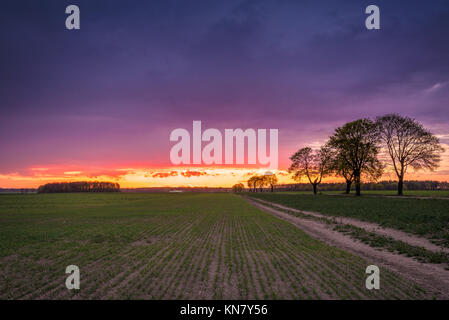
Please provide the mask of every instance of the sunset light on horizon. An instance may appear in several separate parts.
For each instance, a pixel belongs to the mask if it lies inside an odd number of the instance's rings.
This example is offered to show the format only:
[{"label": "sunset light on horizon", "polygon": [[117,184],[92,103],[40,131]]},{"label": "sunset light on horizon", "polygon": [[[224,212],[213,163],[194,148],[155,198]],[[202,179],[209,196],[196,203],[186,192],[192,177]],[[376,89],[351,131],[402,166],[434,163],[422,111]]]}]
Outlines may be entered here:
[{"label": "sunset light on horizon", "polygon": [[[246,186],[247,180],[253,175],[262,175],[268,172],[276,174],[280,184],[287,184],[298,183],[286,169],[270,170],[266,168],[220,167],[205,166],[201,167],[180,167],[173,166],[162,168],[129,167],[112,169],[89,168],[74,170],[67,171],[64,167],[38,168],[30,168],[28,173],[23,174],[13,173],[6,175],[0,173],[0,188],[36,188],[44,184],[54,182],[97,181],[109,181],[119,183],[122,188],[193,187],[228,188],[237,183],[242,183]],[[449,168],[447,160],[438,171],[431,172],[417,171],[409,174],[406,180],[418,180],[449,181]],[[323,183],[343,183],[342,178],[331,176],[324,178]],[[383,175],[382,180],[396,180],[394,173],[390,170]],[[299,183],[308,183],[307,179],[303,178]]]},{"label": "sunset light on horizon", "polygon": [[[449,181],[449,117],[448,20],[443,13],[448,3],[437,1],[430,7],[410,2],[406,17],[400,4],[390,1],[380,1],[384,10],[381,30],[368,33],[363,24],[365,14],[357,1],[334,2],[323,1],[312,6],[287,1],[280,5],[270,1],[242,2],[234,0],[216,3],[209,1],[181,3],[174,7],[160,2],[142,2],[136,7],[118,3],[79,1],[83,9],[83,28],[72,32],[61,26],[61,9],[55,4],[40,6],[37,2],[27,1],[27,10],[19,9],[19,3],[9,2],[0,13],[0,21],[9,26],[1,31],[2,45],[9,50],[0,51],[1,70],[0,75],[0,188],[34,188],[51,181],[114,180],[123,187],[192,186],[228,187],[243,180],[251,170],[265,171],[264,166],[234,165],[198,165],[185,168],[170,162],[170,133],[180,127],[192,133],[192,121],[200,120],[204,129],[277,129],[279,133],[279,176],[281,183],[294,183],[286,171],[290,164],[289,157],[302,147],[319,148],[338,127],[360,118],[373,118],[394,112],[415,119],[439,138],[446,151],[437,171],[407,172],[406,179]],[[182,175],[192,169],[198,175]],[[384,175],[381,179],[397,179],[392,175]],[[164,176],[169,171],[179,172],[174,176]]]},{"label": "sunset light on horizon", "polygon": [[[415,313],[421,300],[433,303],[428,313],[436,311],[437,301],[449,299],[449,0],[343,0],[72,0],[1,0],[0,13],[0,300],[11,305],[14,314],[23,309],[46,316],[49,303],[17,309],[19,301],[140,301],[130,309],[117,302],[85,311],[77,304],[76,315],[104,315],[105,311],[129,317],[131,312],[170,319],[281,319],[324,311],[348,317],[348,305],[377,301],[413,301],[410,305],[397,304],[397,308]],[[375,312],[387,314],[386,308],[375,308]],[[333,301],[331,308],[318,304]]]}]

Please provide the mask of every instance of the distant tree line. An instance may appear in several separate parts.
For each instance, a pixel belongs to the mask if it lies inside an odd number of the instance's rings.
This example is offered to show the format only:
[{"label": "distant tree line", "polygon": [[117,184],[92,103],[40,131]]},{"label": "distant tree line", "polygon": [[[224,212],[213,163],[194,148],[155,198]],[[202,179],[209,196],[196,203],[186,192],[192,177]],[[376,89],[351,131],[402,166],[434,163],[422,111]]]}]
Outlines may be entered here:
[{"label": "distant tree line", "polygon": [[[429,181],[419,181],[411,180],[409,181],[404,181],[404,190],[449,190],[449,182]],[[361,190],[397,190],[398,181],[387,180],[389,181],[368,182],[361,185]],[[296,184],[285,184],[275,186],[275,191],[310,191],[310,183],[298,183]],[[319,186],[321,191],[342,191],[346,192],[347,183],[323,183]],[[354,190],[353,186],[350,190]]]},{"label": "distant tree line", "polygon": [[23,193],[21,194],[30,193],[36,193],[36,189],[32,188],[0,188],[0,193]]},{"label": "distant tree line", "polygon": [[108,182],[88,182],[82,181],[80,182],[72,182],[50,183],[46,184],[39,187],[37,191],[39,193],[61,193],[84,192],[120,192],[120,186],[118,183]]}]

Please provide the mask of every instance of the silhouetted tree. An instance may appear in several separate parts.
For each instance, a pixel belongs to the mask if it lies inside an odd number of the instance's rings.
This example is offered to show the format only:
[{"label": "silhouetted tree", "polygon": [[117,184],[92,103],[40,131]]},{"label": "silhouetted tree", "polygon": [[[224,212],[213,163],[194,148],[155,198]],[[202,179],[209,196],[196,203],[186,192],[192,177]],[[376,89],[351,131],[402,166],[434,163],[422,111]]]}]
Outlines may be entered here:
[{"label": "silhouetted tree", "polygon": [[313,187],[313,193],[317,195],[317,187],[321,182],[323,177],[327,175],[331,170],[330,166],[331,162],[329,150],[326,146],[318,150],[313,151],[311,147],[306,147],[299,150],[289,158],[292,162],[288,170],[291,173],[293,173],[293,179],[299,181],[304,177],[307,177],[308,181]]},{"label": "silhouetted tree", "polygon": [[354,173],[352,169],[348,164],[348,163],[345,159],[344,155],[341,152],[336,154],[332,154],[331,161],[330,165],[331,171],[335,173],[335,175],[340,176],[344,178],[346,182],[346,189],[345,193],[348,194],[350,193],[352,184],[354,180]]},{"label": "silhouetted tree", "polygon": [[256,181],[257,179],[257,184],[259,188],[260,193],[261,192],[263,191],[263,187],[267,185],[268,184],[267,177],[264,175],[258,175]]},{"label": "silhouetted tree", "polygon": [[259,191],[262,192],[264,186],[268,184],[266,177],[262,175],[255,175],[251,177],[247,180],[248,187],[252,188],[253,192],[257,192],[257,191],[259,187]]},{"label": "silhouetted tree", "polygon": [[258,180],[258,176],[253,176],[249,178],[247,182],[249,188],[253,190],[253,192],[254,192],[258,191],[256,189]]},{"label": "silhouetted tree", "polygon": [[416,170],[423,169],[433,170],[437,168],[441,159],[441,154],[444,150],[441,146],[438,138],[420,124],[416,120],[409,117],[404,117],[397,114],[388,114],[377,118],[377,122],[380,132],[380,136],[384,143],[385,147],[388,151],[394,170],[398,178],[398,195],[403,195],[403,187],[404,177],[409,166]]},{"label": "silhouetted tree", "polygon": [[276,176],[276,175],[270,172],[271,173],[267,174],[264,175],[267,185],[271,186],[270,187],[270,191],[273,192],[274,190],[274,184],[275,186],[278,182],[278,180]]},{"label": "silhouetted tree", "polygon": [[333,150],[333,154],[338,154],[343,162],[344,167],[352,172],[354,181],[356,188],[356,195],[361,195],[361,178],[363,174],[373,177],[381,177],[383,166],[377,157],[379,150],[378,144],[380,139],[376,123],[368,119],[360,119],[355,121],[347,123],[343,126],[336,129],[334,135],[330,137],[328,144]]},{"label": "silhouetted tree", "polygon": [[239,184],[236,184],[232,186],[232,190],[233,192],[238,193],[243,192],[244,188],[244,185],[241,183],[237,183]]}]

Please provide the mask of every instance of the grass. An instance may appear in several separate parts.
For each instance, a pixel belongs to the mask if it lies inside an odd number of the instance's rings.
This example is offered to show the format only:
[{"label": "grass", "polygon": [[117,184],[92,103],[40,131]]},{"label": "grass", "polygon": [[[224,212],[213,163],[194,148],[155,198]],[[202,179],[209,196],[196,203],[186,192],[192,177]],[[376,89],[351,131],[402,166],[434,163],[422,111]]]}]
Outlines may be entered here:
[{"label": "grass", "polygon": [[[365,267],[371,263],[358,257],[313,239],[292,225],[257,209],[239,197],[231,194],[58,194],[0,195],[0,299],[67,299],[71,298],[96,299],[318,299],[326,298],[347,299],[391,299],[424,298],[428,296],[419,287],[382,268],[382,290],[368,291],[365,287]],[[81,273],[81,288],[78,292],[65,289],[65,267],[71,264],[79,265]]]},{"label": "grass", "polygon": [[361,228],[346,224],[336,224],[334,230],[341,232],[359,240],[373,247],[384,248],[391,252],[393,252],[405,255],[409,257],[414,257],[421,262],[438,264],[443,263],[449,263],[449,255],[444,252],[434,252],[421,247],[411,245],[392,238],[376,234],[376,233],[367,231]]},{"label": "grass", "polygon": [[331,216],[341,216],[354,218],[365,221],[374,222],[386,227],[394,228],[408,232],[431,238],[434,242],[445,246],[449,246],[449,201],[441,199],[390,198],[368,197],[345,197],[326,195],[317,195],[319,196],[289,193],[249,193],[250,196],[277,203],[293,208],[301,210],[319,212]]},{"label": "grass", "polygon": [[[404,194],[403,197],[423,197],[444,198],[449,198],[449,190],[404,190]],[[397,196],[397,190],[362,190],[362,195],[369,196]],[[325,195],[342,195],[346,196],[343,191],[320,191],[318,187],[318,193]],[[312,191],[291,191],[282,193],[289,194],[296,194],[311,195]],[[352,190],[349,196],[353,196],[356,191]]]},{"label": "grass", "polygon": [[[449,190],[404,190],[404,197],[449,197]],[[365,191],[362,191],[363,194],[370,195],[378,195],[397,196],[397,191],[395,190],[369,190]]]},{"label": "grass", "polygon": [[411,245],[402,241],[394,239],[391,237],[380,235],[355,226],[339,222],[333,217],[329,216],[325,217],[321,216],[320,217],[303,213],[285,208],[279,208],[268,202],[265,202],[264,204],[292,215],[304,219],[314,220],[332,226],[334,230],[349,236],[375,248],[382,248],[392,252],[402,254],[408,257],[413,257],[422,262],[440,264],[442,263],[449,264],[449,254],[442,251],[436,252],[428,250],[422,247]]}]

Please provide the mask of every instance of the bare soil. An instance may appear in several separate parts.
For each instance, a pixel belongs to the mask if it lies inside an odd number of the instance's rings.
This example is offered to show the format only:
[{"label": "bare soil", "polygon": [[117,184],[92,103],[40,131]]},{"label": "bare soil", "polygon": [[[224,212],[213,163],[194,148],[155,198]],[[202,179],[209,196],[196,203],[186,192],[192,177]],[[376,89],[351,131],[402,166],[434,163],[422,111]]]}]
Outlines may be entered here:
[{"label": "bare soil", "polygon": [[449,248],[443,247],[433,243],[428,239],[391,228],[387,228],[375,223],[363,221],[346,217],[338,217],[322,214],[317,212],[305,211],[292,208],[260,199],[253,199],[255,200],[268,205],[276,207],[281,209],[304,214],[319,218],[331,219],[339,223],[348,224],[383,236],[387,236],[414,246],[418,246],[431,251],[437,252],[441,251],[449,253]]},{"label": "bare soil", "polygon": [[[449,271],[444,269],[444,265],[422,263],[414,259],[386,251],[373,248],[352,238],[332,229],[328,224],[291,215],[285,212],[266,205],[252,199],[246,199],[252,204],[258,208],[266,212],[274,215],[293,224],[313,237],[333,246],[346,250],[363,258],[371,264],[387,268],[416,283],[423,287],[426,290],[431,292],[438,298],[449,299]],[[425,243],[422,238],[418,243]],[[410,234],[406,237],[402,237],[409,240]],[[413,240],[418,242],[418,239]]]}]

